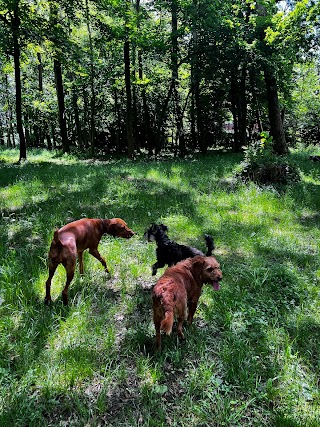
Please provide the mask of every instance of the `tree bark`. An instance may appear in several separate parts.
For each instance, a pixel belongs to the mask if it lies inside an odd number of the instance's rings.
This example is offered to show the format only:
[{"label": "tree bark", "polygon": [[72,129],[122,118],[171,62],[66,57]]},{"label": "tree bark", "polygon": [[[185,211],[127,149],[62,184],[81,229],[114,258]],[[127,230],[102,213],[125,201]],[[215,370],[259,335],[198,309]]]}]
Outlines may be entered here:
[{"label": "tree bark", "polygon": [[[150,115],[147,100],[146,94],[146,90],[144,85],[142,85],[141,95],[142,99],[143,111],[143,115],[145,130],[145,137],[144,144],[147,145],[148,154],[151,155],[154,148],[153,139],[151,134]],[[143,78],[143,57],[142,50],[139,46],[138,51],[138,77],[141,82]],[[139,32],[140,29],[140,0],[136,0],[137,24],[137,28]]]},{"label": "tree bark", "polygon": [[60,61],[58,59],[54,59],[54,72],[55,76],[56,90],[58,102],[59,115],[60,131],[60,136],[61,134],[63,152],[68,153],[70,149],[67,133],[67,129],[65,111],[64,90],[63,86],[62,73],[62,69]]},{"label": "tree bark", "polygon": [[76,130],[78,144],[81,150],[82,146],[82,139],[81,124],[79,115],[78,102],[78,97],[76,92],[74,88],[73,87],[72,94],[72,99],[74,114]]},{"label": "tree bark", "polygon": [[90,85],[91,89],[90,114],[90,132],[89,130],[90,138],[91,154],[94,155],[95,147],[95,115],[96,105],[95,86],[94,81],[95,79],[94,60],[93,46],[91,28],[90,24],[90,20],[89,7],[88,0],[85,1],[86,13],[86,19],[87,27],[89,38],[90,60]]},{"label": "tree bark", "polygon": [[264,75],[267,93],[268,111],[270,126],[270,132],[273,139],[273,148],[276,154],[280,155],[285,154],[288,152],[284,130],[283,125],[278,97],[277,83],[275,77],[266,65],[264,68]]},{"label": "tree bark", "polygon": [[[131,83],[130,68],[130,47],[127,22],[126,25],[126,33],[124,45],[124,56],[125,76],[126,98],[126,119],[127,141],[128,146],[127,149],[128,157],[132,158],[134,154],[133,124],[132,103]],[[127,5],[128,9],[131,5],[131,1],[126,0]]]},{"label": "tree bark", "polygon": [[17,131],[19,136],[20,144],[20,153],[19,162],[27,157],[26,148],[26,141],[23,127],[22,114],[22,96],[21,81],[20,58],[20,46],[19,42],[20,32],[20,21],[18,8],[19,6],[19,2],[17,2],[13,15],[11,23],[12,23],[13,47],[14,48],[13,53],[14,59],[16,95],[16,109]]},{"label": "tree bark", "polygon": [[231,111],[233,116],[234,130],[234,146],[233,148],[235,152],[242,152],[242,147],[246,145],[247,141],[247,136],[246,132],[247,128],[247,112],[246,89],[246,69],[244,65],[243,65],[240,71],[240,76],[239,74],[238,67],[234,67],[231,72],[231,86],[230,93],[231,107]]},{"label": "tree bark", "polygon": [[172,0],[171,7],[171,22],[172,26],[171,39],[172,46],[171,57],[172,79],[173,85],[173,96],[175,104],[176,116],[176,140],[179,144],[179,148],[180,156],[185,156],[186,152],[185,139],[183,121],[183,113],[181,108],[181,104],[180,97],[178,90],[178,21],[177,17],[178,11],[178,5],[177,0]]}]

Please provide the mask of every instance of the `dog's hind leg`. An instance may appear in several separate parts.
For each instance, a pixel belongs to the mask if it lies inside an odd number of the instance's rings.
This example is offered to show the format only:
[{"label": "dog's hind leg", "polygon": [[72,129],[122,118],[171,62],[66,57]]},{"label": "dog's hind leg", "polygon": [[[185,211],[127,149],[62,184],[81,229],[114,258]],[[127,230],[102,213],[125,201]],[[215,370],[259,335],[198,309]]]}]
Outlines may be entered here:
[{"label": "dog's hind leg", "polygon": [[178,324],[177,322],[177,333],[180,340],[184,340],[185,336],[184,338],[183,329],[183,324],[185,317],[185,316],[181,317],[178,317],[177,320]]},{"label": "dog's hind leg", "polygon": [[197,303],[191,302],[189,302],[188,305],[188,321],[189,327],[192,324],[194,315],[195,312],[197,307]]},{"label": "dog's hind leg", "polygon": [[70,284],[73,279],[76,265],[76,257],[75,257],[70,260],[69,258],[66,262],[63,262],[63,264],[66,270],[67,278],[65,287],[62,292],[62,297],[63,303],[64,305],[68,305],[68,289]]},{"label": "dog's hind leg", "polygon": [[156,338],[156,351],[159,352],[161,351],[161,338],[160,323],[162,322],[155,322]]},{"label": "dog's hind leg", "polygon": [[50,288],[51,290],[51,282],[55,272],[59,264],[58,263],[56,264],[51,264],[49,267],[49,276],[46,282],[46,289],[45,304],[48,305],[51,301],[52,303]]}]

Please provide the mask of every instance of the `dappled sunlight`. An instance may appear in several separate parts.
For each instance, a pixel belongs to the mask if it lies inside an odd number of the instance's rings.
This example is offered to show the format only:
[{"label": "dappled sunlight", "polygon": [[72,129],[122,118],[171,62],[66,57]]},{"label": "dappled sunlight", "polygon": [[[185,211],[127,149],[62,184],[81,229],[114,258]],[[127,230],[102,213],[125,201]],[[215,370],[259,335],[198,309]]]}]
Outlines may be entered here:
[{"label": "dappled sunlight", "polygon": [[[272,415],[273,421],[285,413],[300,426],[319,417],[317,382],[319,371],[320,326],[319,315],[319,215],[320,201],[315,192],[316,185],[307,180],[282,192],[271,188],[240,184],[231,188],[219,184],[230,174],[236,163],[220,156],[189,160],[143,161],[77,162],[67,156],[62,163],[54,153],[41,162],[41,157],[15,168],[15,173],[7,172],[8,164],[4,166],[4,185],[0,191],[5,213],[0,217],[0,315],[0,332],[3,380],[0,394],[1,408],[8,416],[15,410],[27,411],[47,401],[46,421],[57,424],[65,410],[76,420],[83,406],[108,424],[126,425],[127,414],[136,419],[144,409],[148,416],[159,411],[165,421],[168,407],[170,416],[178,415],[193,427],[214,418],[227,425],[246,425],[244,420],[259,419]],[[204,232],[213,236],[216,248],[213,254],[221,264],[223,275],[220,291],[216,292],[209,286],[204,285],[192,327],[185,326],[186,341],[179,342],[175,328],[171,337],[163,337],[163,354],[155,354],[155,334],[152,313],[151,289],[165,269],[159,269],[156,276],[151,276],[151,267],[156,259],[156,244],[144,242],[143,233],[152,222],[162,222],[168,226],[168,236],[178,242],[205,250]],[[66,271],[60,264],[52,282],[52,305],[44,307],[45,283],[48,276],[47,257],[54,230],[68,222],[83,217],[122,217],[137,234],[129,240],[104,235],[98,247],[110,270],[110,275],[106,274],[100,263],[86,251],[84,255],[84,275],[80,277],[78,264],[69,291],[69,306],[63,306],[61,294],[66,282]]]}]

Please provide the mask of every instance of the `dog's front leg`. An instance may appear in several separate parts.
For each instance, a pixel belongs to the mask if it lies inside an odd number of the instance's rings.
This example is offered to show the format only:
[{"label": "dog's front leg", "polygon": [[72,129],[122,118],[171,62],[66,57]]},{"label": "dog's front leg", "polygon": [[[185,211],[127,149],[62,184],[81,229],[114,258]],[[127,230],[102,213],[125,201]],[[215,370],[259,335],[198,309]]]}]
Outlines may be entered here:
[{"label": "dog's front leg", "polygon": [[106,272],[109,273],[105,259],[101,256],[98,250],[99,249],[91,249],[90,248],[89,253],[93,256],[98,260],[100,261],[100,262],[104,267]]},{"label": "dog's front leg", "polygon": [[156,275],[158,267],[158,263],[156,263],[152,265],[152,276]]},{"label": "dog's front leg", "polygon": [[83,252],[79,252],[78,255],[79,263],[79,267],[80,275],[83,275],[84,273],[83,255]]},{"label": "dog's front leg", "polygon": [[157,262],[156,263],[152,265],[152,275],[156,275],[157,271],[157,269],[162,268],[166,265],[166,263],[162,261],[157,260]]}]

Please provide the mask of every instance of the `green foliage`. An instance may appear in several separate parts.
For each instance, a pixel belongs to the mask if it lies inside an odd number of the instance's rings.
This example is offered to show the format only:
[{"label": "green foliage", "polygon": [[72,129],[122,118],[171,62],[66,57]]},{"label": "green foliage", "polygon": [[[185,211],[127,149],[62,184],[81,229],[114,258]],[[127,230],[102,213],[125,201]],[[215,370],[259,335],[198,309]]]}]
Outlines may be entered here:
[{"label": "green foliage", "polygon": [[291,184],[300,180],[300,174],[298,166],[291,160],[289,156],[279,156],[274,153],[273,148],[273,142],[272,137],[266,132],[262,132],[260,135],[260,139],[248,147],[245,151],[244,161],[236,175],[245,181],[250,180],[259,184]]},{"label": "green foliage", "polygon": [[301,142],[308,144],[318,144],[320,140],[320,126],[319,122],[320,108],[320,100],[319,96],[320,86],[319,71],[315,60],[295,67],[294,74],[294,85],[292,91],[291,103],[290,103],[286,121],[290,138],[294,143]]}]

